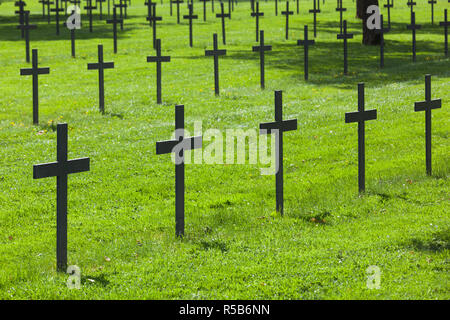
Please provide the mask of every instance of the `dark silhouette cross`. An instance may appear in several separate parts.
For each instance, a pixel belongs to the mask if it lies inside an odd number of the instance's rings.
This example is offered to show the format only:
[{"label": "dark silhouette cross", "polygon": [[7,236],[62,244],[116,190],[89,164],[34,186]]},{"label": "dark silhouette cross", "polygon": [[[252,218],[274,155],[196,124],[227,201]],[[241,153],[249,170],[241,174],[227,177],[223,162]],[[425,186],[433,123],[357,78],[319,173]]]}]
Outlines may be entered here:
[{"label": "dark silhouette cross", "polygon": [[275,0],[275,14],[277,17],[278,13],[278,0]]},{"label": "dark silhouette cross", "polygon": [[162,17],[160,17],[156,16],[156,3],[153,3],[151,4],[153,15],[148,19],[151,23],[152,22],[153,40],[153,48],[156,48],[156,40],[157,38],[156,33],[157,21],[162,21]]},{"label": "dark silhouette cross", "polygon": [[117,53],[117,25],[118,23],[122,23],[123,19],[118,19],[117,16],[117,11],[116,7],[114,7],[113,12],[113,17],[112,19],[108,19],[107,22],[109,24],[113,24],[113,33],[114,49],[114,53]]},{"label": "dark silhouette cross", "polygon": [[425,111],[425,133],[426,155],[426,171],[428,175],[432,175],[432,161],[431,142],[432,132],[431,127],[432,113],[432,109],[436,109],[441,108],[441,99],[431,100],[431,75],[427,74],[425,77],[425,101],[415,103],[414,111],[416,112]]},{"label": "dark silhouette cross", "polygon": [[285,32],[285,36],[286,40],[288,39],[289,27],[289,16],[294,14],[294,12],[293,11],[289,11],[289,1],[286,1],[286,11],[282,11],[281,14],[286,16]]},{"label": "dark silhouette cross", "polygon": [[413,12],[411,12],[411,24],[409,25],[407,25],[407,29],[410,30],[412,30],[412,57],[414,63],[416,60],[416,30],[417,30],[421,29],[421,25],[417,25],[415,22],[415,13]]},{"label": "dark silhouette cross", "polygon": [[414,10],[414,6],[418,4],[412,0],[408,0],[407,5],[408,6],[410,7],[411,11],[412,14]]},{"label": "dark silhouette cross", "polygon": [[118,4],[114,4],[114,8],[119,8],[119,12],[120,16],[119,15],[120,21],[120,27],[122,31],[123,29],[123,24],[124,20],[123,9],[127,7],[127,4],[122,1],[124,0],[120,0],[120,3]]},{"label": "dark silhouette cross", "polygon": [[42,4],[42,17],[45,18],[45,2],[47,1],[43,0],[39,0],[38,2]]},{"label": "dark silhouette cross", "polygon": [[438,2],[435,0],[429,0],[428,2],[431,6],[431,21],[433,25],[434,23],[434,5]]},{"label": "dark silhouette cross", "polygon": [[314,25],[314,38],[316,37],[317,33],[317,13],[321,13],[320,8],[316,8],[316,0],[314,0],[314,8],[309,10],[309,13],[313,13],[314,21],[313,19]]},{"label": "dark silhouette cross", "polygon": [[92,5],[92,0],[87,0],[87,6],[84,7],[85,11],[86,9],[89,17],[89,31],[92,32],[93,32],[93,16],[92,11],[97,9],[97,7]]},{"label": "dark silhouette cross", "polygon": [[391,4],[390,0],[387,0],[387,2],[384,6],[386,9],[387,7],[388,19],[388,29],[392,28],[391,27],[391,24],[390,9],[393,8],[393,1]]},{"label": "dark silhouette cross", "polygon": [[380,29],[375,29],[375,33],[380,34],[380,67],[383,68],[384,66],[384,49],[385,43],[384,38],[384,34],[389,32],[390,30],[390,28],[384,28],[384,24],[383,15],[380,15]]},{"label": "dark silhouette cross", "polygon": [[[265,89],[265,51],[271,51],[273,47],[269,45],[265,45],[264,40],[264,32],[262,29],[260,32],[260,45],[258,46],[253,46],[252,48],[253,52],[259,52],[260,54],[260,81],[261,89]],[[257,6],[258,8],[258,4],[257,2]]]},{"label": "dark silhouette cross", "polygon": [[219,94],[219,56],[226,55],[226,50],[219,50],[218,48],[217,33],[213,34],[213,50],[205,50],[205,56],[213,56],[214,58],[214,69],[215,89],[215,95],[218,96]]},{"label": "dark silhouette cross", "polygon": [[49,74],[51,70],[47,67],[41,68],[38,67],[38,50],[33,48],[32,53],[32,68],[24,68],[20,70],[20,75],[25,76],[32,75],[33,102],[33,124],[39,124],[39,102],[38,83],[38,79],[39,75],[44,74]]},{"label": "dark silhouette cross", "polygon": [[57,177],[57,247],[56,251],[57,261],[57,270],[63,272],[64,272],[67,267],[67,198],[68,176],[70,174],[84,172],[90,170],[90,158],[83,158],[71,160],[67,160],[68,146],[68,136],[67,123],[57,124],[57,161],[52,163],[38,164],[33,166],[33,179],[38,179],[50,177]]},{"label": "dark silhouette cross", "polygon": [[104,0],[96,0],[96,3],[100,4],[99,5],[99,20],[103,20],[103,15],[102,4],[106,1]]},{"label": "dark silhouette cross", "polygon": [[347,20],[344,20],[343,23],[343,33],[337,35],[337,39],[341,39],[344,40],[344,74],[347,74],[348,72],[348,39],[349,39],[353,38],[353,34],[349,33],[347,33]]},{"label": "dark silhouette cross", "polygon": [[113,69],[114,67],[114,62],[104,62],[103,53],[103,45],[98,45],[98,62],[96,63],[88,63],[88,70],[98,70],[99,82],[99,109],[101,113],[104,113],[104,105],[105,107],[104,98],[104,69]]},{"label": "dark silhouette cross", "polygon": [[251,12],[251,16],[256,18],[256,42],[260,41],[259,40],[259,17],[265,16],[264,15],[264,13],[259,11],[259,2],[257,2],[256,5],[256,11]]},{"label": "dark silhouette cross", "polygon": [[185,227],[184,197],[185,191],[185,179],[184,156],[184,151],[195,149],[202,148],[202,136],[186,137],[184,135],[184,105],[177,105],[175,108],[175,140],[158,141],[156,144],[156,154],[158,155],[162,154],[175,153],[175,222],[176,236],[183,236]]},{"label": "dark silhouette cross", "polygon": [[55,12],[56,30],[56,35],[59,35],[60,33],[60,16],[60,12],[64,12],[64,9],[59,7],[59,0],[55,0],[55,2],[56,6],[49,11],[54,12]]},{"label": "dark silhouette cross", "polygon": [[206,3],[211,0],[198,0],[202,2],[203,2],[203,21],[206,21]]},{"label": "dark silhouette cross", "polygon": [[220,14],[216,14],[216,18],[221,18],[222,26],[222,35],[223,43],[225,46],[226,42],[226,36],[225,19],[227,17],[229,17],[229,14],[225,14],[224,11],[224,7],[223,2],[220,3],[221,7],[221,12]]},{"label": "dark silhouette cross", "polygon": [[189,14],[183,16],[183,19],[188,19],[189,21],[189,42],[191,48],[193,45],[193,19],[198,19],[198,15],[193,15],[193,5],[191,4],[189,4]]},{"label": "dark silhouette cross", "polygon": [[164,62],[170,62],[170,56],[162,56],[161,53],[161,39],[156,39],[156,56],[148,56],[147,58],[147,62],[156,62],[157,84],[157,103],[160,104],[162,103],[161,86],[161,63]]},{"label": "dark silhouette cross", "polygon": [[29,63],[30,61],[30,45],[29,30],[36,29],[38,25],[30,25],[29,22],[29,11],[25,11],[24,18],[24,23],[16,27],[23,30],[24,32],[25,40],[25,44],[26,62]]},{"label": "dark silhouette cross", "polygon": [[152,20],[149,18],[153,16],[152,11],[152,7],[153,9],[152,4],[154,3],[150,0],[146,1],[144,4],[146,7],[147,5],[147,15],[146,20],[149,21],[149,25],[152,26]]},{"label": "dark silhouette cross", "polygon": [[358,122],[358,180],[359,192],[361,193],[365,191],[365,121],[377,119],[377,110],[365,110],[364,83],[358,83],[358,111],[345,113],[345,123],[349,123]]},{"label": "dark silhouette cross", "polygon": [[[22,0],[14,2],[14,6],[15,6],[19,8],[19,10],[16,10],[15,13],[19,15],[19,25],[23,25],[24,23],[24,17],[26,10],[25,12],[24,8],[26,5],[27,4],[23,1]],[[25,35],[24,29],[22,29],[21,32],[21,38],[23,39]]]},{"label": "dark silhouette cross", "polygon": [[177,8],[177,22],[179,25],[180,21],[180,4],[185,2],[182,0],[171,0],[171,4],[172,3],[176,4]]},{"label": "dark silhouette cross", "polygon": [[51,10],[50,6],[55,3],[49,0],[45,0],[44,3],[47,7],[47,16],[48,24],[50,24],[51,19],[50,14]]},{"label": "dark silhouette cross", "polygon": [[343,7],[342,0],[337,0],[337,5],[336,11],[338,11],[340,15],[340,33],[342,33],[343,21],[343,11],[344,13],[347,9]]},{"label": "dark silhouette cross", "polygon": [[445,40],[444,48],[445,56],[448,56],[448,27],[450,26],[450,22],[448,20],[448,16],[447,9],[445,9],[444,14],[444,21],[440,22],[440,27],[441,25],[444,29],[444,42]]},{"label": "dark silhouette cross", "polygon": [[308,37],[308,27],[306,24],[304,27],[304,40],[299,40],[297,41],[297,45],[305,46],[304,47],[304,78],[307,82],[309,75],[308,67],[309,63],[308,61],[309,59],[309,46],[315,44],[315,40],[309,40]]},{"label": "dark silhouette cross", "polygon": [[297,130],[297,119],[287,120],[283,120],[282,107],[282,91],[275,91],[275,122],[261,123],[259,127],[260,129],[260,134],[268,134],[275,133],[276,141],[276,156],[275,154],[277,172],[276,173],[276,210],[283,216],[283,149],[283,134],[284,132]]},{"label": "dark silhouette cross", "polygon": [[151,5],[153,9],[152,8],[153,14],[148,21],[150,21],[152,22],[153,32],[153,48],[156,48],[156,22],[158,21],[162,21],[162,17],[157,17],[156,14],[156,3],[152,3]]}]

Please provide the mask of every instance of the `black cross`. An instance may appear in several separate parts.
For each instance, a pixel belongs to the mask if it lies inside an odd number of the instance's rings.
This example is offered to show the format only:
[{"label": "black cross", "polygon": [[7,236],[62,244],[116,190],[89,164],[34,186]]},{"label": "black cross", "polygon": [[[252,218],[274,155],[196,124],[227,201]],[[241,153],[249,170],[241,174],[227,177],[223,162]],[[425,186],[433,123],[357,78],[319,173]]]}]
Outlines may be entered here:
[{"label": "black cross", "polygon": [[228,10],[229,8],[228,12],[229,14],[228,18],[231,19],[231,11],[232,13],[231,6],[231,0],[228,0]]},{"label": "black cross", "polygon": [[29,11],[25,11],[24,18],[24,23],[16,27],[21,29],[24,31],[25,39],[25,40],[26,62],[29,63],[30,61],[30,51],[29,53],[30,47],[29,30],[38,28],[37,27],[37,25],[30,25],[29,22]]},{"label": "black cross", "polygon": [[225,14],[224,11],[224,7],[223,2],[220,3],[221,7],[221,14],[216,14],[216,18],[221,18],[222,26],[222,35],[223,43],[225,46],[226,42],[226,36],[225,19],[227,17],[229,17],[229,14]]},{"label": "black cross", "polygon": [[384,49],[385,43],[384,38],[384,34],[389,32],[390,30],[390,28],[384,28],[384,26],[383,15],[380,15],[380,29],[375,29],[375,33],[380,34],[380,67],[383,68],[384,66]]},{"label": "black cross", "polygon": [[50,6],[55,3],[50,1],[51,0],[47,0],[44,2],[47,7],[47,13],[48,23],[49,25],[51,20],[50,17],[51,19],[50,14],[51,11]]},{"label": "black cross", "polygon": [[286,11],[282,11],[281,14],[286,16],[286,20],[285,29],[286,35],[285,33],[286,40],[288,39],[289,27],[289,16],[294,14],[294,12],[293,11],[289,11],[289,1],[286,1]]},{"label": "black cross", "polygon": [[309,46],[315,44],[315,41],[313,40],[309,40],[308,37],[308,27],[306,24],[304,27],[304,40],[299,40],[297,41],[297,45],[301,45],[304,46],[304,78],[307,82],[309,74],[308,69],[309,61],[308,63],[309,51]]},{"label": "black cross", "polygon": [[198,19],[198,15],[193,15],[193,5],[191,4],[189,4],[189,15],[185,15],[184,14],[183,19],[188,19],[189,21],[189,42],[191,48],[193,45],[193,27],[192,20],[194,19]]},{"label": "black cross", "polygon": [[[317,33],[317,13],[321,13],[320,8],[316,8],[316,0],[314,0],[314,9],[311,9],[310,8],[309,13],[313,13],[314,17],[314,38],[316,37]],[[319,1],[318,3],[320,3]]]},{"label": "black cross", "polygon": [[185,2],[182,0],[171,0],[171,4],[172,3],[176,4],[177,8],[177,22],[179,25],[180,21],[180,4]]},{"label": "black cross", "polygon": [[39,0],[38,2],[42,4],[42,17],[45,18],[45,0]]},{"label": "black cross", "polygon": [[59,0],[55,0],[56,6],[56,7],[51,9],[50,11],[53,12],[55,12],[56,30],[56,35],[59,35],[60,33],[59,13],[62,12],[64,12],[64,10],[63,8],[59,8]]},{"label": "black cross", "polygon": [[434,23],[434,4],[438,3],[437,2],[436,0],[429,0],[428,2],[431,6],[431,19],[433,25]]},{"label": "black cross", "polygon": [[277,17],[278,13],[278,0],[275,0],[275,14]]},{"label": "black cross", "polygon": [[[16,12],[14,13],[19,15],[19,25],[23,25],[24,23],[24,17],[26,10],[25,12],[24,8],[26,5],[26,3],[24,1],[20,0],[21,1],[16,1],[14,5],[15,6],[19,8],[19,10],[15,11]],[[22,29],[21,32],[21,38],[23,39],[25,35],[24,31],[26,30]]]},{"label": "black cross", "polygon": [[296,0],[296,12],[298,16],[299,13],[299,0]]},{"label": "black cross", "polygon": [[164,62],[170,62],[170,56],[161,56],[161,39],[156,39],[156,56],[148,56],[147,58],[147,62],[156,62],[157,80],[157,103],[160,104],[162,103],[161,92],[161,63]]},{"label": "black cross", "polygon": [[187,150],[202,148],[202,136],[184,137],[184,105],[177,105],[175,108],[175,140],[158,141],[156,144],[156,155],[162,154],[175,153],[175,208],[176,236],[183,236],[184,234],[185,219],[184,208],[185,180],[184,155],[184,151]]},{"label": "black cross", "polygon": [[344,12],[348,9],[344,8],[343,7],[342,0],[337,0],[337,3],[338,5],[336,9],[340,14],[340,33],[342,33],[343,21],[343,12]]},{"label": "black cross", "polygon": [[205,50],[205,56],[213,56],[214,58],[214,69],[215,89],[215,95],[219,96],[219,56],[224,55],[226,55],[226,50],[219,50],[218,48],[217,33],[213,34],[213,50]]},{"label": "black cross", "polygon": [[[258,46],[253,46],[252,48],[253,52],[259,52],[260,54],[260,81],[261,89],[265,89],[265,51],[271,51],[273,47],[269,45],[265,45],[264,40],[264,32],[262,29],[260,32],[260,45]],[[259,3],[257,3],[257,9]]]},{"label": "black cross", "polygon": [[119,8],[120,12],[120,25],[122,31],[123,29],[124,16],[123,13],[123,8],[127,7],[127,4],[122,2],[124,1],[122,0],[120,0],[120,3],[118,4],[114,4],[114,8]]},{"label": "black cross", "polygon": [[276,168],[278,169],[276,173],[276,210],[283,216],[283,132],[297,130],[297,119],[283,120],[282,109],[282,91],[275,91],[275,122],[261,123],[259,127],[260,129],[260,134],[268,134],[275,133],[276,137],[276,147],[277,151],[276,156]]},{"label": "black cross", "polygon": [[151,4],[153,15],[148,19],[151,23],[152,21],[153,39],[153,48],[156,48],[156,38],[157,40],[156,31],[156,27],[157,21],[162,21],[162,17],[160,17],[156,16],[156,3],[153,3]]},{"label": "black cross", "polygon": [[39,124],[39,104],[38,81],[38,76],[42,74],[49,74],[51,70],[47,67],[43,68],[38,68],[38,50],[33,48],[32,53],[32,68],[24,68],[20,70],[20,75],[25,76],[32,75],[33,100],[33,124]]},{"label": "black cross", "polygon": [[415,22],[415,13],[413,12],[411,12],[411,24],[406,26],[408,30],[412,30],[412,57],[414,63],[416,60],[416,30],[421,29],[421,25],[417,25]]},{"label": "black cross", "polygon": [[150,0],[146,1],[144,4],[146,7],[147,5],[147,15],[146,20],[149,21],[149,25],[152,26],[152,21],[150,17],[152,17],[153,13],[152,15],[152,7],[153,9],[152,4],[154,3]]},{"label": "black cross", "polygon": [[67,123],[57,124],[57,161],[52,163],[38,164],[33,166],[33,179],[38,179],[57,176],[57,247],[56,251],[57,261],[57,271],[65,272],[67,265],[67,198],[68,176],[70,174],[84,172],[90,170],[90,158],[82,158],[71,160],[67,160],[68,146],[68,136]]},{"label": "black cross", "polygon": [[387,7],[388,19],[388,29],[392,28],[391,27],[391,26],[390,9],[393,8],[393,3],[394,2],[390,3],[390,0],[387,0],[387,2],[384,6],[386,9]]},{"label": "black cross", "polygon": [[87,6],[84,7],[85,11],[86,9],[89,16],[89,31],[92,32],[93,32],[93,27],[92,22],[93,24],[93,19],[92,10],[96,10],[97,8],[96,6],[92,6],[92,0],[87,0]]},{"label": "black cross", "polygon": [[106,1],[104,0],[96,0],[96,3],[100,4],[99,5],[99,20],[103,20],[102,3]]},{"label": "black cross", "polygon": [[448,56],[448,27],[450,26],[450,22],[448,20],[447,9],[445,9],[444,14],[444,21],[442,22],[440,22],[440,26],[444,27],[445,47],[445,56]]},{"label": "black cross", "polygon": [[344,33],[340,34],[337,35],[337,39],[343,39],[344,41],[344,74],[347,74],[348,72],[348,39],[349,39],[353,38],[353,34],[349,33],[347,33],[347,20],[345,20],[344,19],[343,24]]},{"label": "black cross", "polygon": [[259,2],[257,2],[256,5],[256,11],[251,12],[251,16],[256,18],[256,42],[260,41],[259,40],[259,17],[265,16],[263,12],[259,12]]},{"label": "black cross", "polygon": [[99,109],[101,113],[104,113],[104,104],[105,106],[104,99],[104,69],[110,69],[114,68],[114,62],[104,62],[103,53],[103,47],[102,45],[98,45],[98,63],[88,63],[88,70],[98,70],[99,82]]},{"label": "black cross", "polygon": [[425,111],[425,123],[426,161],[426,171],[428,175],[432,175],[432,161],[431,143],[432,131],[431,129],[432,109],[436,109],[441,108],[441,99],[431,100],[431,75],[427,74],[425,77],[425,101],[415,103],[414,111],[416,112]]},{"label": "black cross", "polygon": [[206,21],[206,3],[211,0],[198,0],[202,2],[203,2],[203,21]]},{"label": "black cross", "polygon": [[215,12],[214,7],[214,1],[216,0],[211,0],[211,9],[213,13]]},{"label": "black cross", "polygon": [[411,0],[408,0],[407,5],[408,6],[409,6],[411,10],[411,14],[414,10],[414,7],[417,3]]},{"label": "black cross", "polygon": [[349,123],[358,122],[358,180],[359,192],[361,193],[365,191],[365,121],[377,119],[377,110],[365,110],[364,87],[364,83],[358,83],[358,111],[345,113],[345,123]]},{"label": "black cross", "polygon": [[118,23],[122,23],[123,19],[118,19],[117,16],[117,12],[116,7],[114,7],[113,12],[113,19],[106,20],[108,24],[113,24],[113,30],[114,48],[114,53],[117,53],[117,25]]}]

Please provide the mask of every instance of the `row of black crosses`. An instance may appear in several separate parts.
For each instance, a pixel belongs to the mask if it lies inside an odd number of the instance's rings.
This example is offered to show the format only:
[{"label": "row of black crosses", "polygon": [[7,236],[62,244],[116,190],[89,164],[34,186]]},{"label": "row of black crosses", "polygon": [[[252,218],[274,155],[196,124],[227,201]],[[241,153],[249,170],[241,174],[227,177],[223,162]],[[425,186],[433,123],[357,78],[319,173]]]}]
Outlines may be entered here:
[{"label": "row of black crosses", "polygon": [[[57,125],[57,162],[34,165],[33,170],[33,178],[37,179],[57,176],[57,269],[64,272],[67,265],[67,180],[69,174],[90,171],[90,158],[68,160],[67,123]],[[202,136],[184,137],[184,105],[175,105],[175,139],[156,142],[156,155],[175,153],[176,157],[175,164],[175,230],[176,236],[184,236],[185,228],[185,180],[184,151],[202,148]],[[282,103],[282,91],[275,91],[275,121],[259,124],[260,134],[275,134],[278,151],[276,158],[276,166],[278,170],[276,174],[276,209],[282,216],[284,212],[283,205],[284,201],[283,190],[283,132],[297,130],[297,119],[283,120]],[[358,111],[345,113],[345,123],[358,123],[358,186],[360,194],[365,192],[365,122],[369,120],[375,120],[377,116],[377,110],[365,110],[365,102],[364,83],[359,83],[358,88]],[[425,75],[425,101],[415,103],[414,112],[425,111],[426,174],[432,175],[431,162],[431,110],[441,108],[441,99],[431,100],[431,75]]]}]

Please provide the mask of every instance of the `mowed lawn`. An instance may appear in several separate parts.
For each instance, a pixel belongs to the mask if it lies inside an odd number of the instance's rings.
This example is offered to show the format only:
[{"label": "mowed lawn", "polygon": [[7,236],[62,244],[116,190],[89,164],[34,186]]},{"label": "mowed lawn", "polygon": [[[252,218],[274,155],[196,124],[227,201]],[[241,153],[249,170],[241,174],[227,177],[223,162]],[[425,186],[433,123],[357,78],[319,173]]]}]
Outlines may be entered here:
[{"label": "mowed lawn", "polygon": [[[255,41],[255,25],[248,2],[239,2],[227,23],[227,35],[226,56],[220,59],[220,98],[214,95],[213,60],[203,52],[211,48],[214,31],[221,37],[220,19],[214,18],[208,2],[207,21],[203,22],[202,5],[195,2],[194,48],[188,47],[188,24],[176,24],[176,9],[170,18],[168,1],[157,5],[157,14],[164,17],[157,30],[164,55],[171,55],[171,62],[163,64],[163,105],[156,104],[155,64],[146,62],[146,57],[154,54],[151,29],[145,20],[146,8],[142,1],[133,0],[123,30],[119,32],[118,54],[113,54],[112,27],[94,16],[94,33],[89,33],[87,17],[83,14],[83,28],[77,31],[77,58],[71,58],[69,30],[62,28],[60,37],[55,36],[54,16],[50,25],[41,17],[41,5],[28,0],[27,8],[39,29],[31,31],[31,47],[39,49],[39,66],[51,68],[50,74],[40,76],[40,125],[32,126],[32,101],[31,78],[20,76],[20,68],[31,67],[25,62],[24,41],[20,39],[13,3],[0,4],[0,299],[450,299],[449,262],[450,230],[449,207],[449,142],[450,60],[445,58],[443,28],[437,26],[449,4],[439,1],[435,8],[435,25],[430,25],[430,6],[421,2],[416,9],[417,21],[422,27],[417,36],[417,63],[411,62],[411,32],[406,30],[410,8],[396,0],[392,15],[392,31],[386,37],[386,68],[379,69],[379,47],[361,46],[361,22],[355,18],[355,2],[344,0],[349,29],[355,36],[349,43],[349,76],[343,76],[343,43],[335,38],[340,26],[335,1],[327,0],[318,18],[316,45],[310,49],[310,81],[303,81],[303,48],[295,45],[303,36],[303,25],[308,24],[312,33],[312,1],[300,1],[300,15],[290,16],[289,40],[285,40],[285,17],[275,16],[273,1],[259,3],[265,15],[259,22],[273,51],[266,54],[266,91],[259,88],[259,55],[251,51]],[[193,135],[194,121],[201,121],[203,129],[258,129],[260,123],[274,120],[274,90],[283,90],[284,119],[298,119],[298,130],[284,134],[285,216],[275,212],[275,177],[260,175],[261,164],[186,164],[186,233],[183,239],[175,237],[174,165],[170,155],[155,155],[155,142],[172,138],[176,104],[185,104],[185,128]],[[32,164],[56,161],[56,125],[59,121],[69,123],[69,158],[91,157],[91,171],[69,176],[68,231],[68,262],[81,268],[81,290],[67,288],[67,274],[56,272],[56,178],[32,180]],[[357,182],[357,124],[344,124],[344,112],[357,111],[357,83],[366,82],[366,109],[378,109],[378,119],[366,123],[366,194],[359,196]],[[424,100],[424,75],[432,74],[432,99],[442,98],[442,109],[433,110],[433,176],[425,175],[424,112],[414,113],[414,102]],[[114,61],[115,69],[105,71],[106,114],[98,113],[98,72],[87,70],[87,63],[97,62],[97,44],[104,44],[105,61]],[[380,289],[367,288],[367,267],[376,265],[381,271]],[[203,151],[215,140],[205,138]],[[181,14],[187,14],[186,3],[181,5]],[[280,2],[279,11],[286,9]]]}]

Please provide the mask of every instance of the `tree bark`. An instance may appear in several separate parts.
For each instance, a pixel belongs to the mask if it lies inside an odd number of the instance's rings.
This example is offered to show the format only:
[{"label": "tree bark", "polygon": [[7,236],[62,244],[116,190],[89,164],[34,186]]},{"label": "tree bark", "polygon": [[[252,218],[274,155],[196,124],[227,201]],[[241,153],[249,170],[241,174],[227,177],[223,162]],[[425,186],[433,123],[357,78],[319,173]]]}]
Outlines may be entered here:
[{"label": "tree bark", "polygon": [[363,38],[362,43],[366,45],[380,45],[381,41],[381,38],[379,34],[375,33],[375,30],[371,30],[367,28],[367,21],[370,16],[367,12],[367,8],[371,5],[378,5],[378,0],[357,0],[357,9],[356,7],[357,14],[357,18],[362,19],[363,29]]}]

